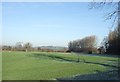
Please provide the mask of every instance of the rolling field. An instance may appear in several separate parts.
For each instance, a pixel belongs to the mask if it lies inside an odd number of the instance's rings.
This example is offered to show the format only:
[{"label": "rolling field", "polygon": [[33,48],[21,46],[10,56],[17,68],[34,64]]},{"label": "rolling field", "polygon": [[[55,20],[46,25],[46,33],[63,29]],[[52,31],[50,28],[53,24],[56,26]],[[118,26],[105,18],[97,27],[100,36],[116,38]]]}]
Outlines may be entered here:
[{"label": "rolling field", "polygon": [[5,80],[52,80],[58,78],[70,77],[72,76],[86,74],[95,73],[98,71],[104,71],[115,68],[118,66],[118,58],[108,57],[96,56],[92,56],[81,54],[79,54],[80,62],[77,62],[77,57],[76,53],[67,53],[49,52],[3,52],[2,55],[2,79]]}]

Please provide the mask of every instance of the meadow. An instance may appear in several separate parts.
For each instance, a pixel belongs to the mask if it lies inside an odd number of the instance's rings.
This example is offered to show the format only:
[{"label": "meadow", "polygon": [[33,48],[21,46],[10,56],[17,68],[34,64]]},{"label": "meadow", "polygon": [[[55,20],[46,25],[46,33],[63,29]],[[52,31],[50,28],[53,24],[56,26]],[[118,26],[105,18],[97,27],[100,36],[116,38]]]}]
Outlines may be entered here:
[{"label": "meadow", "polygon": [[87,55],[80,53],[79,54],[80,62],[77,61],[78,57],[76,53],[69,53],[51,52],[3,52],[2,55],[2,79],[5,80],[53,80],[57,78],[71,77],[72,76],[86,74],[96,73],[98,71],[105,71],[113,69],[118,67],[118,58],[112,57],[96,56]]}]

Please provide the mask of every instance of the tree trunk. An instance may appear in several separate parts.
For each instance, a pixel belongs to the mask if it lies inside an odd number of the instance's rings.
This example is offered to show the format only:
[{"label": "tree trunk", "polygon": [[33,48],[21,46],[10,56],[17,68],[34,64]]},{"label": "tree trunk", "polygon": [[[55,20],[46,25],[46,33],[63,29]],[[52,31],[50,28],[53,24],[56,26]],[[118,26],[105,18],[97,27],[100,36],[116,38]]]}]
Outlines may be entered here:
[{"label": "tree trunk", "polygon": [[78,63],[79,61],[79,54],[77,54],[78,56]]},{"label": "tree trunk", "polygon": [[28,51],[26,48],[26,53]]}]

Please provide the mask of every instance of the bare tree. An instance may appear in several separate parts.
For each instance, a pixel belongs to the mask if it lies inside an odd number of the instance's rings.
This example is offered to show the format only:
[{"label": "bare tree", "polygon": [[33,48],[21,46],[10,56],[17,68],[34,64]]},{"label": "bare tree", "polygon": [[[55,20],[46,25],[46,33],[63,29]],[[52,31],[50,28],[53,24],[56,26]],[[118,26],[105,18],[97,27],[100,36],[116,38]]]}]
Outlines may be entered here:
[{"label": "bare tree", "polygon": [[26,52],[30,51],[32,48],[32,44],[28,42],[24,44],[24,47]]},{"label": "bare tree", "polygon": [[[96,2],[96,0],[94,0],[90,5],[91,9],[99,9],[104,7],[105,8],[107,7],[105,6],[111,7],[113,11],[111,11],[106,15],[105,19],[107,20],[111,20],[113,22],[111,26],[112,27],[108,29],[110,29],[108,36],[103,40],[101,47],[104,47],[106,52],[106,53],[113,54],[120,54],[119,50],[120,48],[120,1],[118,0],[118,2],[114,2],[114,0],[103,0],[100,2]],[[112,28],[114,27],[115,27],[113,31]],[[114,7],[114,11],[113,9]],[[110,11],[110,8],[109,9]]]},{"label": "bare tree", "polygon": [[[112,20],[113,23],[110,24],[112,24],[110,28],[108,29],[110,29],[115,26],[116,28],[118,24],[118,22],[120,19],[120,1],[116,2],[113,1],[115,0],[102,0],[101,2],[97,2],[97,0],[93,0],[93,2],[91,2],[90,7],[90,9],[96,9],[109,8],[110,11],[105,15],[105,20]],[[113,10],[113,8],[114,8],[114,9]]]},{"label": "bare tree", "polygon": [[92,36],[88,36],[84,38],[76,40],[69,42],[68,47],[70,51],[79,52],[92,52],[94,47],[96,46],[96,36],[94,35]]},{"label": "bare tree", "polygon": [[111,54],[120,54],[120,50],[119,52],[120,46],[120,25],[112,31],[110,31],[107,37],[106,36],[102,42],[101,47],[103,46],[105,48],[105,52]]},{"label": "bare tree", "polygon": [[23,50],[23,42],[17,42],[15,46],[15,49],[19,51]]}]

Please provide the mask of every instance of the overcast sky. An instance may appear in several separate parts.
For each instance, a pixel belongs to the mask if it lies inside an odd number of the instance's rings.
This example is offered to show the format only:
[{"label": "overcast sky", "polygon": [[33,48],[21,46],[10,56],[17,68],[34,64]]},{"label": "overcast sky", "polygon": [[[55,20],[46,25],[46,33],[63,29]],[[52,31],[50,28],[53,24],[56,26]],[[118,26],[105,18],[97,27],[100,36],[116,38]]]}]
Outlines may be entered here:
[{"label": "overcast sky", "polygon": [[69,41],[70,41],[82,38],[86,36],[92,35],[96,35],[98,38],[99,42],[107,35],[109,31],[109,27],[111,26],[111,21],[105,21],[105,15],[113,8],[109,8],[97,9],[98,10],[92,9],[93,10],[89,9],[89,7],[90,3],[86,2],[67,2],[63,3],[59,2],[47,2],[49,3],[41,2],[25,2],[17,3],[13,2],[9,3],[3,3],[2,6],[2,20],[3,26],[2,30],[3,34],[3,44],[6,45],[15,45],[16,42],[30,42],[34,45],[32,46],[67,46]]}]

